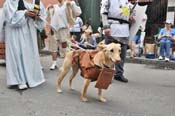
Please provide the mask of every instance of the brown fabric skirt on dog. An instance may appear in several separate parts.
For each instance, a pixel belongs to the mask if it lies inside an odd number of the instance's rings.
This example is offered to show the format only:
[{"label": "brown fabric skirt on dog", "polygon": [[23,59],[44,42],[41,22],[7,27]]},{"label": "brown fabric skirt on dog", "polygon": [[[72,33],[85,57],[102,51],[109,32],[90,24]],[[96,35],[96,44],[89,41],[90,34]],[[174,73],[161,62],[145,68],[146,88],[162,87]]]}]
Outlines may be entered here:
[{"label": "brown fabric skirt on dog", "polygon": [[75,64],[77,63],[77,65],[78,63],[81,71],[81,76],[86,79],[91,79],[89,80],[95,81],[97,80],[99,73],[100,75],[101,69],[96,66],[95,65],[93,61],[93,59],[96,53],[97,55],[98,51],[94,50],[85,50],[87,51],[81,50],[77,50],[75,51],[74,51],[73,55],[73,59],[72,63]]}]

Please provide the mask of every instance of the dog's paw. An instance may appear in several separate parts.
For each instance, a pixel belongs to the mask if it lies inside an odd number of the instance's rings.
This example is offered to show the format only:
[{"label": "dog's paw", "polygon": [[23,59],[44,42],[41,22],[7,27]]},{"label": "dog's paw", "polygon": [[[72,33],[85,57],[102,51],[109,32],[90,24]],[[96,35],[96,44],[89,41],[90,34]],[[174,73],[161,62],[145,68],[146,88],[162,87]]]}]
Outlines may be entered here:
[{"label": "dog's paw", "polygon": [[57,89],[58,94],[59,93],[62,93],[62,90],[61,89]]},{"label": "dog's paw", "polygon": [[88,102],[88,99],[85,97],[81,97],[81,101],[86,102]]},{"label": "dog's paw", "polygon": [[99,100],[104,103],[108,101],[103,97],[100,97]]}]

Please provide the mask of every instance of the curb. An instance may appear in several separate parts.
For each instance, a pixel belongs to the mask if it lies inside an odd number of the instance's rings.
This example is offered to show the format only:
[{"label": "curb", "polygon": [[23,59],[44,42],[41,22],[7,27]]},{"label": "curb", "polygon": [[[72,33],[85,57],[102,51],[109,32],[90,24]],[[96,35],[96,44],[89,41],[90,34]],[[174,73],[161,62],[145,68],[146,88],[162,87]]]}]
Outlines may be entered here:
[{"label": "curb", "polygon": [[168,61],[170,62],[161,61],[157,59],[147,59],[142,57],[140,58],[131,58],[127,57],[126,60],[127,63],[144,64],[149,65],[153,65],[157,67],[164,68],[169,68],[175,70],[175,61]]}]

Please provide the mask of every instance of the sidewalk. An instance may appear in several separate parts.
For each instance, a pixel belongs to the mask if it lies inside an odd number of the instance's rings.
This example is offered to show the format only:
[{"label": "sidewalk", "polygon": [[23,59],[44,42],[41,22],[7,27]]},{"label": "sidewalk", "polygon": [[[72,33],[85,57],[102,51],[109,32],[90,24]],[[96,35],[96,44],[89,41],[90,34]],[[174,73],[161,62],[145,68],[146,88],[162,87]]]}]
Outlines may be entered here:
[{"label": "sidewalk", "polygon": [[[142,64],[156,66],[154,67],[163,68],[171,69],[175,70],[175,61],[168,61],[170,62],[161,61],[157,59],[148,59],[143,56],[144,57],[139,57],[131,58],[128,56],[127,55],[126,62],[127,63]],[[50,52],[48,51],[41,51],[41,57],[46,55],[50,55]],[[5,65],[5,61],[4,60],[0,60],[0,66]]]},{"label": "sidewalk", "polygon": [[[156,67],[163,68],[171,69],[175,70],[175,61],[171,61],[167,62],[158,60],[157,58],[155,59],[148,59],[143,56],[141,57],[129,58],[131,57],[127,56],[126,61],[128,63],[143,64],[148,65],[152,65]],[[50,52],[48,51],[42,51],[41,54],[44,55],[50,55]]]},{"label": "sidewalk", "polygon": [[131,58],[128,56],[127,55],[126,62],[129,63],[142,64],[151,65],[161,68],[169,68],[175,70],[175,61],[172,61],[166,62],[162,60],[161,61],[157,59],[159,58],[152,59],[148,59],[143,56],[144,57],[139,57]]}]

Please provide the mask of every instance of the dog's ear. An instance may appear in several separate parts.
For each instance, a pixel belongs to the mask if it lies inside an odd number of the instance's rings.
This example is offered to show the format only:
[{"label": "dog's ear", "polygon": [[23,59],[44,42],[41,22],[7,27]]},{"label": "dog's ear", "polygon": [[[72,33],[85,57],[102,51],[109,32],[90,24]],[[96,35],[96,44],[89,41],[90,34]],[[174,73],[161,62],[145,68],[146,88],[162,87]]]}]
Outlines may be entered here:
[{"label": "dog's ear", "polygon": [[121,48],[121,44],[117,43],[116,45],[120,48]]},{"label": "dog's ear", "polygon": [[99,50],[100,51],[105,49],[106,47],[106,45],[102,42],[100,42],[97,46],[97,50]]}]

